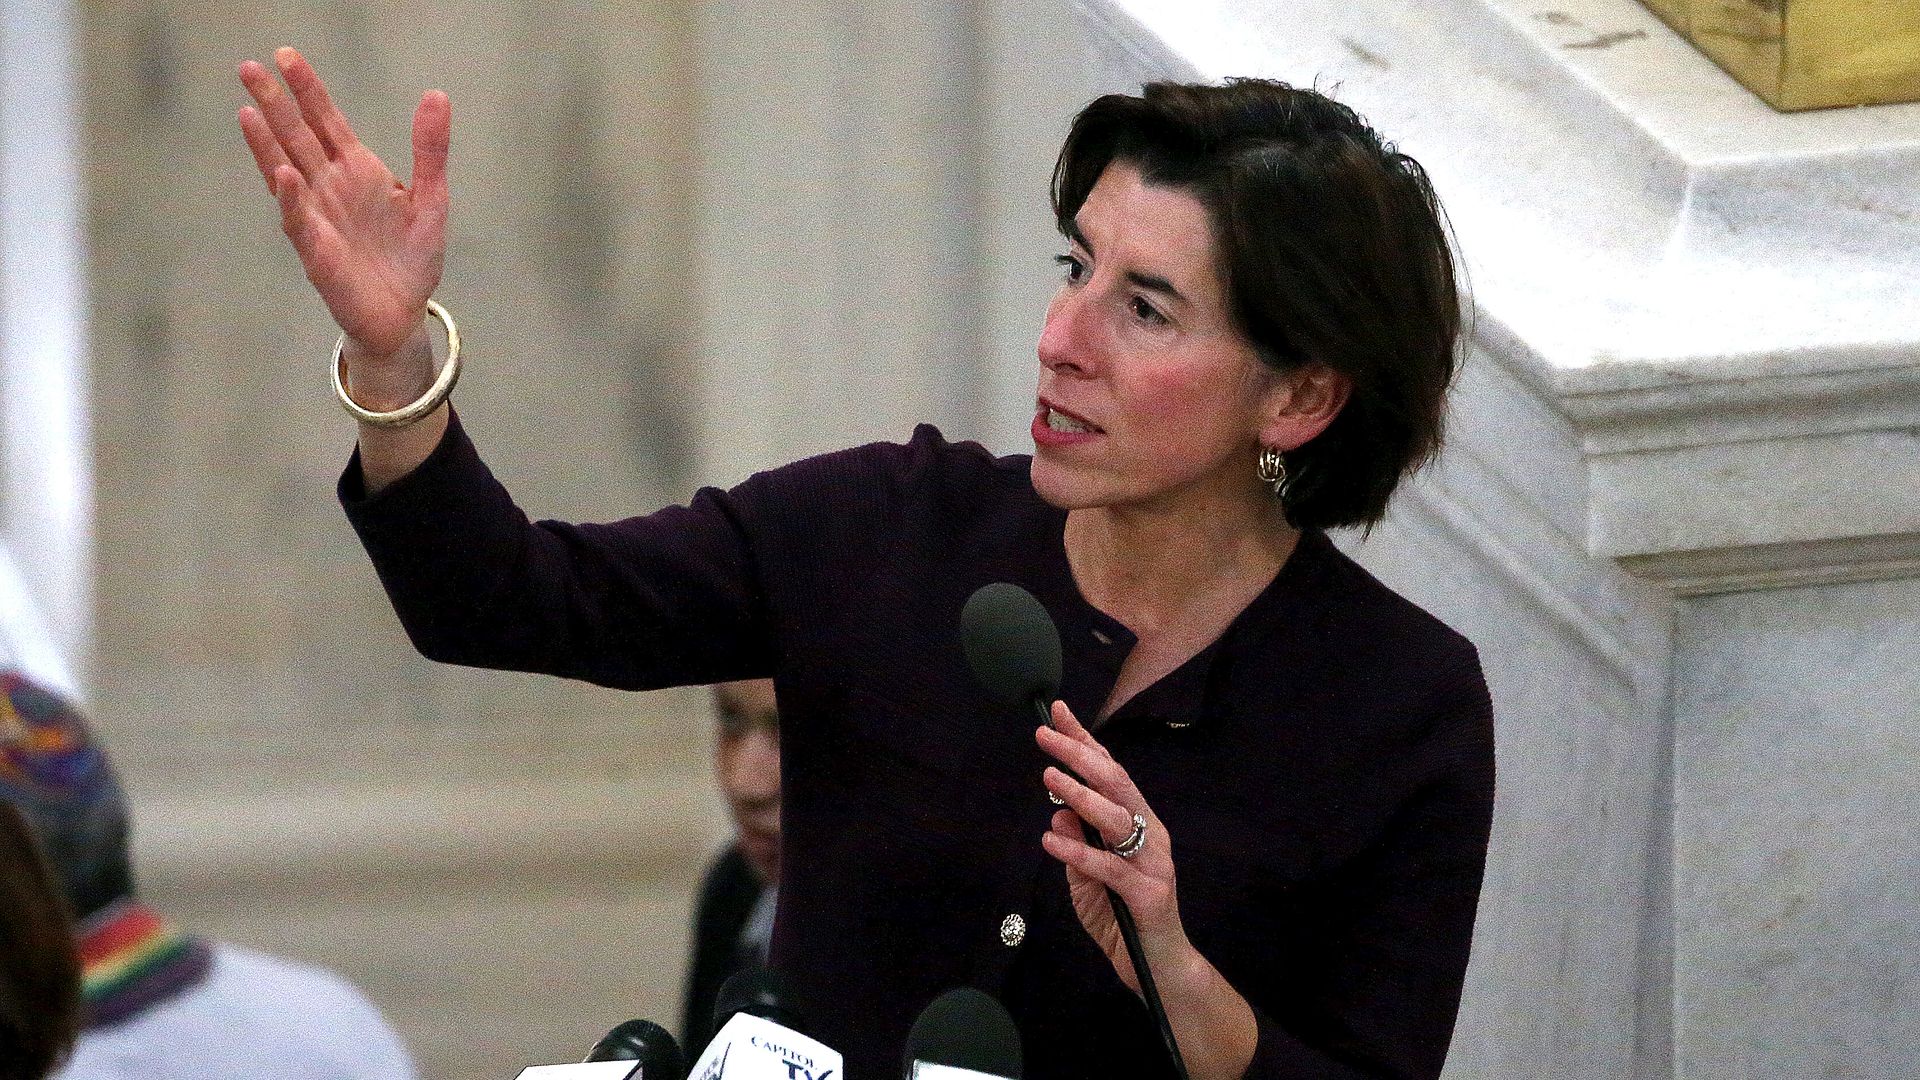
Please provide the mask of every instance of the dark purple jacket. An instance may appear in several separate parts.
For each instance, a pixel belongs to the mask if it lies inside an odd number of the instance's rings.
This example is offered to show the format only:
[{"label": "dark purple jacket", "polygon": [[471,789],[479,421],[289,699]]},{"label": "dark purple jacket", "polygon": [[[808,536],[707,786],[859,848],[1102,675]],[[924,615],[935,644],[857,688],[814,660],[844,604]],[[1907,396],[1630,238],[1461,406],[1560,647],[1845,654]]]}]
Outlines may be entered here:
[{"label": "dark purple jacket", "polygon": [[[1079,716],[1097,715],[1135,638],[1078,594],[1062,548],[1063,513],[1035,496],[1024,457],[999,458],[922,426],[907,445],[877,444],[802,461],[647,516],[606,524],[530,523],[484,466],[457,423],[426,464],[372,498],[364,498],[356,458],[341,481],[341,497],[411,638],[426,656],[446,662],[545,672],[633,690],[772,675],[783,719],[783,881],[771,959],[791,983],[816,1036],[845,1054],[849,1080],[898,1077],[904,1035],[919,1010],[944,989],[970,983],[1005,1002],[1023,1034],[1029,1079],[1169,1076],[1148,1014],[1076,921],[1059,865],[1039,845],[1050,816],[1031,716],[989,700],[968,673],[958,641],[958,611],[975,588],[1003,579],[1032,590],[1060,625],[1065,651],[1064,697]],[[1115,712],[1098,733],[1167,825],[1174,846],[1183,923],[1193,943],[1256,1009],[1261,1037],[1249,1077],[1436,1077],[1445,1058],[1467,961],[1494,797],[1490,700],[1471,644],[1361,570],[1318,532],[1307,532],[1279,574],[1213,645]]]}]

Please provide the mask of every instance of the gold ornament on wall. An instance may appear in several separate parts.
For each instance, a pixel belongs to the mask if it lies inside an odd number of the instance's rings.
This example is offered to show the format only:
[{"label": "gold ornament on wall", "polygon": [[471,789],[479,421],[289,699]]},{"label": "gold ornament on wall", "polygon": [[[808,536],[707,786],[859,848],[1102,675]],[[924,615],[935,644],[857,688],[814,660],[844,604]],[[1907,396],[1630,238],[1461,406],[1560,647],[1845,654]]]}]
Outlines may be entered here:
[{"label": "gold ornament on wall", "polygon": [[1920,100],[1920,0],[1642,0],[1655,13],[1758,96],[1782,111]]}]

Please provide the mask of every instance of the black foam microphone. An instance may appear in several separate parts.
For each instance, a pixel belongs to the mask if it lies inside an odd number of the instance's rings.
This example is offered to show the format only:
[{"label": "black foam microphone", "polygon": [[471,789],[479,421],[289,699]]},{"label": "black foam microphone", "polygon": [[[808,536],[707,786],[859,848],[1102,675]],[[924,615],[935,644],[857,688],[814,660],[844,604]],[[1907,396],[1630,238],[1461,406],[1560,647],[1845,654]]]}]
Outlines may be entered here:
[{"label": "black foam microphone", "polygon": [[990,995],[971,987],[957,987],[939,996],[922,1011],[910,1029],[905,1046],[905,1080],[931,1080],[947,1070],[963,1070],[967,1075],[1004,1080],[1022,1080],[1022,1057],[1020,1037],[1008,1011]]},{"label": "black foam microphone", "polygon": [[596,1043],[580,1063],[531,1066],[521,1071],[517,1080],[686,1080],[688,1073],[680,1047],[672,1035],[654,1022],[635,1019],[618,1025]]},{"label": "black foam microphone", "polygon": [[1035,709],[1041,722],[1050,725],[1050,704],[1058,695],[1063,671],[1062,648],[1057,628],[1046,610],[1030,592],[1014,584],[999,581],[974,591],[960,613],[963,651],[974,675],[991,696],[1008,703]]},{"label": "black foam microphone", "polygon": [[[1003,582],[989,584],[975,591],[963,607],[961,618],[962,647],[975,677],[992,696],[1010,704],[1026,704],[1035,709],[1042,724],[1052,726],[1050,707],[1059,690],[1063,671],[1062,649],[1057,627],[1038,600],[1018,585]],[[1110,886],[1106,891],[1116,923],[1141,988],[1143,998],[1159,1030],[1176,1075],[1185,1080],[1187,1071],[1175,1036],[1156,988],[1131,911]],[[1089,846],[1112,850],[1095,828],[1085,823],[1083,831]]]},{"label": "black foam microphone", "polygon": [[738,971],[723,981],[716,994],[713,1017],[713,1027],[717,1032],[734,1014],[743,1013],[762,1018],[797,1032],[806,1033],[807,1027],[802,1016],[795,1008],[784,981],[770,968],[762,966],[749,966]]},{"label": "black foam microphone", "polygon": [[687,1072],[682,1051],[674,1037],[661,1026],[648,1020],[636,1019],[621,1023],[595,1044],[582,1062],[631,1061],[639,1063],[641,1080],[685,1080]]}]

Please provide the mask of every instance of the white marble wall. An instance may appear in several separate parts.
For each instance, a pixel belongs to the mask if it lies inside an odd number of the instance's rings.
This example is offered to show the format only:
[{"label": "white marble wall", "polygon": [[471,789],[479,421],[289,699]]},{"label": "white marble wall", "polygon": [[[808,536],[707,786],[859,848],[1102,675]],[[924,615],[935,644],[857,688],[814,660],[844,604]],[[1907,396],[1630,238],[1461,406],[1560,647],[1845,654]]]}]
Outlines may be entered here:
[{"label": "white marble wall", "polygon": [[1578,466],[1572,431],[1482,349],[1469,358],[1457,393],[1452,441],[1438,463],[1403,491],[1388,518],[1364,543],[1346,536],[1341,543],[1384,580],[1468,635],[1480,649],[1496,708],[1498,787],[1494,832],[1466,992],[1449,1062],[1449,1076],[1652,1077],[1665,1053],[1668,1023],[1659,987],[1671,958],[1666,874],[1670,787],[1669,672],[1670,614],[1663,592],[1592,556],[1521,485],[1528,474]]},{"label": "white marble wall", "polygon": [[1920,578],[1709,595],[1683,603],[1676,630],[1674,866],[1676,1075],[1703,1080],[1768,1076],[1910,1077],[1920,1057],[1920,776]]}]

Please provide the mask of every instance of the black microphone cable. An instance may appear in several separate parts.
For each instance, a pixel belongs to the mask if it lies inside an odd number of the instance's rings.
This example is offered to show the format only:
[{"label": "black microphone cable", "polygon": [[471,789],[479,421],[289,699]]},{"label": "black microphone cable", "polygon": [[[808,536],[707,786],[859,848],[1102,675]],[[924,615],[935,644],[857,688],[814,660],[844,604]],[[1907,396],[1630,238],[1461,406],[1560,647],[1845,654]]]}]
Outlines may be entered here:
[{"label": "black microphone cable", "polygon": [[[1057,628],[1046,610],[1030,592],[1012,583],[998,582],[977,589],[964,605],[961,617],[963,649],[974,675],[992,695],[1009,703],[1030,705],[1044,726],[1053,727],[1050,704],[1058,695],[1062,674],[1062,648]],[[1146,1005],[1160,1033],[1176,1075],[1182,1080],[1189,1080],[1183,1057],[1152,975],[1134,919],[1125,901],[1109,886],[1107,896]],[[1087,844],[1109,851],[1114,850],[1091,824],[1082,822]]]}]

